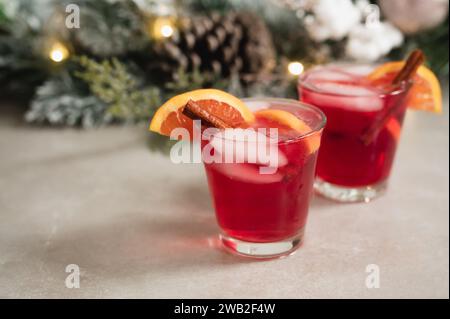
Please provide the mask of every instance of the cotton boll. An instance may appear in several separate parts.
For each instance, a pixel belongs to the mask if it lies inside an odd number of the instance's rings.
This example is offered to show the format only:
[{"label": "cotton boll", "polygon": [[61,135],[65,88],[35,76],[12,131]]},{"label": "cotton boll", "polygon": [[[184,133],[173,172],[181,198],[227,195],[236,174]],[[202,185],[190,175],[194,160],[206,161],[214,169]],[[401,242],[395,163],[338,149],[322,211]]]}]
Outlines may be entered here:
[{"label": "cotton boll", "polygon": [[363,13],[364,13],[370,4],[371,3],[367,0],[358,0],[355,2],[355,6]]},{"label": "cotton boll", "polygon": [[402,32],[389,22],[382,23],[385,28],[385,33],[388,35],[393,46],[393,47],[397,47],[401,45],[403,42],[404,38]]},{"label": "cotton boll", "polygon": [[319,42],[324,41],[328,39],[330,34],[329,29],[326,27],[322,26],[322,24],[317,21],[316,20],[313,16],[307,16],[304,21],[305,25],[306,28],[311,38]]},{"label": "cotton boll", "polygon": [[403,41],[403,36],[400,31],[390,24],[381,22],[374,26],[358,25],[350,32],[348,41],[346,47],[346,52],[347,56],[360,61],[375,61],[387,54],[395,47],[399,46]]},{"label": "cotton boll", "polygon": [[361,11],[353,4],[351,0],[317,0],[312,6],[312,10],[313,18],[309,18],[305,23],[307,31],[314,40],[319,41],[323,41],[328,39],[339,40],[346,36],[354,26],[358,24],[361,18]]},{"label": "cotton boll", "polygon": [[327,40],[330,36],[330,32],[328,28],[324,27],[319,24],[315,22],[308,24],[306,24],[306,27],[311,38],[318,42],[321,42]]},{"label": "cotton boll", "polygon": [[400,46],[403,42],[403,36],[401,32],[390,23],[386,22],[387,23],[381,23],[375,37],[375,41],[380,49],[382,56],[387,54],[394,48]]}]

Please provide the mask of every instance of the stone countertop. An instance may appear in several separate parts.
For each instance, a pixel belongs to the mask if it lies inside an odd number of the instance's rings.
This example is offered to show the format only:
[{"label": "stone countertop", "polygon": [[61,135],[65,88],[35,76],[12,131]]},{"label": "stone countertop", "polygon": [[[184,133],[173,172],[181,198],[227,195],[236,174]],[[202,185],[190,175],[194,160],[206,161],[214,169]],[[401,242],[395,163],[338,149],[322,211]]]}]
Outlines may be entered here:
[{"label": "stone countertop", "polygon": [[[235,257],[218,249],[217,229],[202,166],[197,164],[174,165],[165,156],[147,150],[145,127],[110,127],[89,131],[28,127],[3,107],[0,122],[0,297],[39,298],[271,298],[332,298],[449,297],[449,130],[448,101],[446,114],[442,116],[416,112],[408,112],[387,195],[368,204],[338,204],[316,197],[311,205],[305,243],[296,254],[280,260],[256,261]],[[65,284],[68,264],[79,265],[81,282],[79,289],[68,289]],[[368,289],[365,284],[368,264],[377,264],[380,272],[380,288]]]}]

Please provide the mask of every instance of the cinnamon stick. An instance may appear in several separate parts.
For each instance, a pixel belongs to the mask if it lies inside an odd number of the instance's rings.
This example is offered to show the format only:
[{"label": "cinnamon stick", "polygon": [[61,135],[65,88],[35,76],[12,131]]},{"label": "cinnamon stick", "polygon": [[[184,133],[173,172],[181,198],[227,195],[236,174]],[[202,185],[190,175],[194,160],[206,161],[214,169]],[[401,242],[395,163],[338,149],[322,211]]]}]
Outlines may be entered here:
[{"label": "cinnamon stick", "polygon": [[402,83],[406,83],[405,92],[402,99],[401,98],[379,118],[373,122],[373,123],[362,136],[362,140],[365,145],[372,143],[373,141],[391,117],[395,115],[397,111],[401,108],[403,101],[412,85],[410,82],[416,73],[418,68],[424,63],[425,57],[422,51],[416,48],[409,56],[404,66],[398,73],[392,82],[392,86],[396,88]]},{"label": "cinnamon stick", "polygon": [[412,79],[416,73],[418,68],[425,62],[425,57],[422,51],[418,49],[415,49],[415,50],[411,52],[405,64],[401,70],[399,72],[392,82],[393,85],[397,85],[403,83],[401,82],[407,81]]},{"label": "cinnamon stick", "polygon": [[232,128],[233,126],[227,123],[221,119],[214,115],[210,113],[193,100],[189,100],[183,109],[182,113],[190,118],[194,120],[201,120],[202,125],[209,127],[213,127],[221,129]]}]

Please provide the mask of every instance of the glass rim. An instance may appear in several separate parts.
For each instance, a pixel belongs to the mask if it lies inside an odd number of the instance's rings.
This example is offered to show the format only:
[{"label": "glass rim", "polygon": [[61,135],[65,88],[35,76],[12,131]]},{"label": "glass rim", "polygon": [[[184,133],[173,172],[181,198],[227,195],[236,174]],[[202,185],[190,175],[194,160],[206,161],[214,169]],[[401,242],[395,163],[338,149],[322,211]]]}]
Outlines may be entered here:
[{"label": "glass rim", "polygon": [[[322,68],[327,66],[352,65],[353,64],[344,64],[330,63],[311,68],[311,69],[303,73],[298,79],[297,83],[301,88],[305,88],[315,93],[329,96],[342,97],[354,98],[363,97],[378,97],[383,98],[387,96],[393,96],[404,93],[407,89],[408,85],[411,85],[412,80],[400,82],[394,90],[386,91],[375,92],[370,94],[347,94],[343,93],[331,92],[323,90],[312,84],[307,82],[307,78],[311,71],[318,68]],[[377,64],[356,64],[363,66],[374,66]]]},{"label": "glass rim", "polygon": [[[304,139],[321,131],[326,126],[327,119],[323,111],[316,106],[293,99],[286,98],[268,97],[250,97],[241,99],[245,104],[248,102],[264,102],[271,103],[276,105],[277,103],[287,105],[293,106],[300,109],[306,109],[313,112],[317,114],[320,119],[317,124],[311,127],[307,132],[301,133],[299,132],[298,136],[282,140],[276,141],[277,145],[284,144],[292,143],[302,139]],[[231,140],[236,141],[236,139],[227,138],[225,137],[220,137],[220,139],[225,140]]]}]

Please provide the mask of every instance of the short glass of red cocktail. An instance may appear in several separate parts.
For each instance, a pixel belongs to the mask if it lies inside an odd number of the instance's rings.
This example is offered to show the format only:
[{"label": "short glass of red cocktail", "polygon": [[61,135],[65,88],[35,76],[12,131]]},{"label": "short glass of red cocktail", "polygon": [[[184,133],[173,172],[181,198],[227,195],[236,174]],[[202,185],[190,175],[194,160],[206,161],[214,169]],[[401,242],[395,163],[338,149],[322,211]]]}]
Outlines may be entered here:
[{"label": "short glass of red cocktail", "polygon": [[[338,201],[347,202],[369,201],[375,198],[385,190],[392,166],[407,105],[406,95],[408,83],[402,83],[394,88],[388,84],[392,76],[373,82],[367,81],[367,76],[374,68],[370,66],[354,65],[327,65],[314,68],[306,73],[299,79],[298,90],[301,101],[314,105],[321,109],[327,115],[327,127],[324,131],[317,167],[317,175],[315,185],[316,191],[324,196]],[[385,122],[381,122],[380,128],[376,126],[379,120],[385,118],[386,112],[395,108],[395,113]]]},{"label": "short glass of red cocktail", "polygon": [[[269,98],[244,99],[244,103],[255,113],[255,121],[249,127],[256,130],[262,128],[267,129],[276,128],[278,133],[277,140],[270,140],[270,147],[275,147],[278,152],[277,168],[270,173],[261,173],[261,163],[245,161],[246,155],[237,154],[236,158],[240,157],[241,161],[230,163],[221,162],[205,163],[205,168],[218,222],[221,229],[221,241],[229,251],[237,254],[257,258],[270,258],[284,256],[296,250],[301,244],[306,223],[310,199],[313,189],[316,161],[322,130],[325,124],[325,116],[319,109],[293,100]],[[236,141],[222,134],[220,138],[222,145],[233,145]],[[247,150],[259,147],[259,142],[248,140],[244,143]],[[297,126],[295,119],[301,119],[302,127],[298,130],[292,129]],[[217,145],[217,134],[214,141],[212,145]],[[285,116],[288,111],[289,117]]]}]

